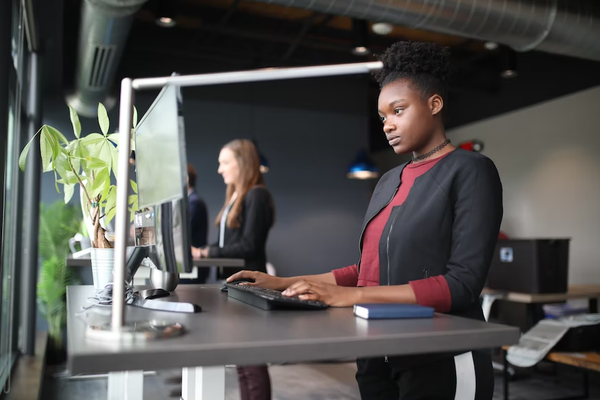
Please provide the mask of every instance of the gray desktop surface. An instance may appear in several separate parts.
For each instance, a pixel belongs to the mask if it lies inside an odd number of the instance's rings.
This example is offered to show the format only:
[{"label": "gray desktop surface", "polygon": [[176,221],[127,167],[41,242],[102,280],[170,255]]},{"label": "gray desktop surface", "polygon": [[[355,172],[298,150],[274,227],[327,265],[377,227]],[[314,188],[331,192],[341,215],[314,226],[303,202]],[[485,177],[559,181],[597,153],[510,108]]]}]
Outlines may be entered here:
[{"label": "gray desktop surface", "polygon": [[181,285],[170,299],[196,303],[204,310],[196,314],[178,314],[126,306],[126,321],[156,320],[182,323],[187,331],[184,336],[132,345],[93,341],[85,337],[85,320],[96,323],[101,320],[110,321],[110,307],[104,307],[88,311],[82,315],[76,315],[88,303],[86,299],[95,293],[92,286],[70,286],[67,291],[68,311],[67,331],[68,335],[68,369],[74,374],[129,370],[151,370],[186,367],[235,364],[239,365],[326,360],[354,357],[419,354],[498,347],[516,343],[520,335],[517,328],[438,314],[432,319],[365,320],[354,316],[352,308],[330,308],[326,310],[296,311],[265,311],[227,297],[227,293],[219,292],[219,285]]},{"label": "gray desktop surface", "polygon": [[[218,258],[202,258],[200,259],[193,259],[193,265],[197,267],[210,267],[214,266],[221,267],[244,267],[245,263],[244,259]],[[87,256],[79,258],[75,258],[70,255],[67,258],[67,266],[78,267],[91,267],[91,258]]]}]

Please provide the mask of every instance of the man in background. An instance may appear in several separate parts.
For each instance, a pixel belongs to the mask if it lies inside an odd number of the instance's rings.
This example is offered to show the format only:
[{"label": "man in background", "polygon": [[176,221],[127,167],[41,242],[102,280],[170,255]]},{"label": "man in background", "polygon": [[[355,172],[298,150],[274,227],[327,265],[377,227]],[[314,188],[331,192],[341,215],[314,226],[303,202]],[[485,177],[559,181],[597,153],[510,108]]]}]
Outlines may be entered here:
[{"label": "man in background", "polygon": [[[195,189],[197,175],[193,166],[188,164],[187,184],[189,208],[191,235],[191,247],[201,248],[207,245],[208,225],[208,214],[206,204],[199,196]],[[179,283],[192,283],[196,284],[205,283],[210,271],[208,268],[204,268],[198,267],[198,277],[195,279],[182,279]]]}]

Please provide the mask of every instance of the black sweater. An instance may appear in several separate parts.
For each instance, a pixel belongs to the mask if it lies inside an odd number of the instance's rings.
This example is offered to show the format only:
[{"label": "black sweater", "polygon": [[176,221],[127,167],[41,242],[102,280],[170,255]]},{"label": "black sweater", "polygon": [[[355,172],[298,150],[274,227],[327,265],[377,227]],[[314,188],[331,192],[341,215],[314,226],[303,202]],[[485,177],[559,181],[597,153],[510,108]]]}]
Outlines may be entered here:
[{"label": "black sweater", "polygon": [[[502,200],[502,187],[496,167],[490,159],[480,154],[460,149],[456,149],[441,160],[426,173],[416,179],[404,203],[400,206],[394,207],[384,229],[379,245],[381,285],[398,285],[441,274],[448,283],[451,295],[451,314],[483,320],[479,296],[484,285],[496,244],[503,213]],[[367,224],[393,198],[401,183],[400,176],[405,164],[386,173],[379,181],[374,191],[363,225],[363,233]]]},{"label": "black sweater", "polygon": [[[240,218],[240,227],[235,229],[225,226],[224,245],[221,249],[217,243],[209,247],[209,257],[226,258],[242,258],[246,261],[244,269],[266,272],[266,244],[269,231],[274,222],[274,208],[272,196],[265,187],[254,187],[248,191],[244,198]],[[241,269],[226,268],[224,275],[228,276]]]}]

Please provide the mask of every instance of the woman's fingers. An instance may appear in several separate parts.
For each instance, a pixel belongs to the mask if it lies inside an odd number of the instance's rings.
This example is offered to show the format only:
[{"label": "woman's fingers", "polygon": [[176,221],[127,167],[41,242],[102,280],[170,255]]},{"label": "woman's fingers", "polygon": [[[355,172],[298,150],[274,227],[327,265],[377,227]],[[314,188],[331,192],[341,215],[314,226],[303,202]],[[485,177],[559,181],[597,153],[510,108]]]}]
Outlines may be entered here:
[{"label": "woman's fingers", "polygon": [[245,278],[248,279],[255,279],[256,277],[257,272],[255,271],[244,270],[236,273],[227,278],[227,282],[231,282],[237,280]]},{"label": "woman's fingers", "polygon": [[311,294],[303,294],[298,296],[298,298],[302,300],[306,300],[319,301],[321,298],[322,297],[318,294],[313,293]]},{"label": "woman's fingers", "polygon": [[316,284],[314,282],[302,280],[295,283],[286,289],[282,294],[288,296],[294,296],[302,294],[311,293],[315,291]]}]

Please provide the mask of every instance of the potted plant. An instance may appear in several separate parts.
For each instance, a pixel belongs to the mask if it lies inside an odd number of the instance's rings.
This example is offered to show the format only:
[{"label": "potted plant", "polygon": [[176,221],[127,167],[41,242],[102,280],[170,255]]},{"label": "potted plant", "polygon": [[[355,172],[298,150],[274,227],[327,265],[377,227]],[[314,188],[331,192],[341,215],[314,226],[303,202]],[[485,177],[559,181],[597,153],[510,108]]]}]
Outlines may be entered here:
[{"label": "potted plant", "polygon": [[[60,194],[60,184],[64,194],[64,202],[68,203],[73,196],[75,187],[79,185],[82,211],[89,230],[92,247],[92,265],[95,273],[96,266],[102,266],[105,270],[109,267],[112,274],[113,246],[106,236],[106,226],[114,216],[116,211],[116,186],[111,182],[116,181],[117,174],[119,133],[109,133],[110,123],[105,107],[99,103],[98,108],[98,121],[101,133],[92,133],[82,136],[79,118],[75,110],[69,106],[71,123],[73,127],[74,139],[70,140],[57,129],[49,125],[43,125],[22,151],[19,160],[19,167],[24,171],[30,146],[39,134],[43,172],[53,172],[55,176],[55,187]],[[133,213],[138,207],[136,183],[130,180],[134,194],[129,197],[129,210]],[[134,108],[133,129],[137,121],[137,113]],[[134,146],[132,139],[131,149],[133,152]]]},{"label": "potted plant", "polygon": [[72,268],[67,267],[66,258],[69,250],[68,243],[70,237],[78,232],[81,220],[81,216],[75,207],[65,205],[58,201],[49,206],[40,205],[39,254],[42,260],[42,264],[37,285],[37,302],[40,313],[46,320],[48,324],[49,343],[48,350],[48,364],[54,364],[62,362],[65,357],[65,349],[63,343],[63,332],[66,322],[66,286],[79,283],[79,278]]}]

